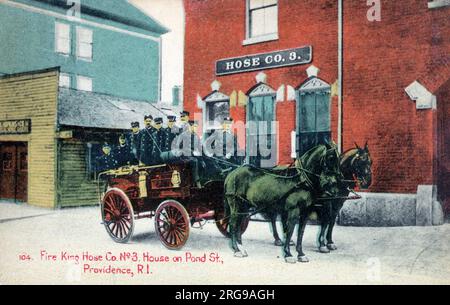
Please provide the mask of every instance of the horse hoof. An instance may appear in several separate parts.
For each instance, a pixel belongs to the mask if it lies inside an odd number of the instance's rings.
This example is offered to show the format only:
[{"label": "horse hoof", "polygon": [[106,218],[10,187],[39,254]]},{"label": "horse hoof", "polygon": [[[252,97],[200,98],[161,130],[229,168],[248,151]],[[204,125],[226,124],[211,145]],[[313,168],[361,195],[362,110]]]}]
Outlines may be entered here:
[{"label": "horse hoof", "polygon": [[327,247],[323,246],[319,247],[319,252],[322,253],[329,253],[330,251]]},{"label": "horse hoof", "polygon": [[295,243],[291,240],[289,244],[291,246],[295,246]]},{"label": "horse hoof", "polygon": [[296,259],[295,258],[291,256],[292,257],[285,257],[285,262],[290,264],[294,264],[296,263]]},{"label": "horse hoof", "polygon": [[337,250],[337,246],[333,243],[329,244],[327,246],[328,249],[333,251],[336,250]]},{"label": "horse hoof", "polygon": [[245,255],[243,252],[239,251],[234,253],[234,257],[243,258],[248,256],[246,252]]},{"label": "horse hoof", "polygon": [[283,246],[284,245],[282,241],[280,240],[275,240],[274,243],[275,246]]},{"label": "horse hoof", "polygon": [[309,258],[306,256],[299,256],[298,259],[299,262],[305,263],[309,262]]}]

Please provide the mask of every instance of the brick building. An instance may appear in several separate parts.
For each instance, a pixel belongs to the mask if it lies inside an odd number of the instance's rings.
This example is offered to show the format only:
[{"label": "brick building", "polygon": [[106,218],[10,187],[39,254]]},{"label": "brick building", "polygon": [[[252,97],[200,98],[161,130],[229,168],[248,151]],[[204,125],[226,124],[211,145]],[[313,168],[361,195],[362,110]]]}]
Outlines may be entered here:
[{"label": "brick building", "polygon": [[[343,151],[368,141],[373,162],[373,183],[360,201],[347,202],[340,216],[341,224],[368,225],[427,225],[440,222],[441,204],[448,214],[450,210],[450,110],[449,102],[450,70],[450,6],[448,1],[437,0],[375,1],[369,6],[366,1],[231,0],[227,1],[201,0],[184,0],[186,19],[185,42],[184,107],[203,122],[202,131],[207,132],[219,127],[218,121],[228,113],[237,123],[255,120],[278,121],[278,127],[264,131],[273,136],[271,143],[276,164],[290,164],[293,158],[315,143],[330,139],[334,140]],[[252,135],[248,131],[238,135],[240,147],[248,149]]]}]

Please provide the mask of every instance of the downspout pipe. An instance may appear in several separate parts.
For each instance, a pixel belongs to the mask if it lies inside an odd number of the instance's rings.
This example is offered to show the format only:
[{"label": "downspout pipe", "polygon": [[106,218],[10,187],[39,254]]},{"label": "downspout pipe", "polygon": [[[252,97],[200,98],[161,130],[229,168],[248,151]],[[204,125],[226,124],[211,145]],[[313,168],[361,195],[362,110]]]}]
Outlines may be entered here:
[{"label": "downspout pipe", "polygon": [[337,138],[338,144],[338,149],[340,153],[343,151],[343,139],[342,135],[343,131],[343,0],[338,0],[338,140]]}]

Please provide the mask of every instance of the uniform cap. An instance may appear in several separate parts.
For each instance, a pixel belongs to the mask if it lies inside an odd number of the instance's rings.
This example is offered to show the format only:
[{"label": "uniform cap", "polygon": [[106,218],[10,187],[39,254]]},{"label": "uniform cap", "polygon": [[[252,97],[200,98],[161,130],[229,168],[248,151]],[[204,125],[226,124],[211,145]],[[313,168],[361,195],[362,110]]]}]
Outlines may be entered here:
[{"label": "uniform cap", "polygon": [[168,121],[171,122],[175,122],[176,120],[176,116],[167,116]]},{"label": "uniform cap", "polygon": [[139,122],[131,122],[131,126],[132,128],[137,127],[141,126],[140,125]]},{"label": "uniform cap", "polygon": [[154,119],[154,123],[158,124],[163,122],[163,119],[160,117],[158,117]]},{"label": "uniform cap", "polygon": [[151,119],[149,120],[153,120],[153,116],[151,115],[145,115],[144,118],[144,120]]},{"label": "uniform cap", "polygon": [[183,117],[184,116],[188,116],[191,114],[187,111],[183,111],[179,114]]}]

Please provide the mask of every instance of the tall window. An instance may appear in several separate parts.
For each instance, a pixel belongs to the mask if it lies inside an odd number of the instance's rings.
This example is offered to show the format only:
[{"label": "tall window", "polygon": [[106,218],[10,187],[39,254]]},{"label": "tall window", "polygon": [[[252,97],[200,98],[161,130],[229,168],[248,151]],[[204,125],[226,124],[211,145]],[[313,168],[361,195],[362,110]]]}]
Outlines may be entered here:
[{"label": "tall window", "polygon": [[300,156],[310,149],[319,144],[329,143],[331,140],[330,113],[330,86],[320,79],[313,77],[304,83],[299,89],[297,93],[297,143],[296,148],[298,156]]},{"label": "tall window", "polygon": [[88,60],[88,61],[92,60],[93,50],[93,31],[90,29],[85,28],[81,27],[77,27],[77,56],[79,59]]},{"label": "tall window", "polygon": [[272,167],[276,165],[277,159],[276,131],[275,102],[276,92],[265,84],[261,83],[249,93],[249,99],[246,110],[247,120],[247,132],[246,149],[247,161],[251,164],[258,167]]},{"label": "tall window", "polygon": [[264,36],[275,35],[278,33],[278,5],[277,0],[247,0],[247,10],[248,8],[247,17],[247,39]]},{"label": "tall window", "polygon": [[77,88],[78,90],[87,91],[92,91],[92,79],[88,77],[82,76],[77,76]]},{"label": "tall window", "polygon": [[71,54],[71,39],[70,30],[70,26],[71,25],[63,23],[57,22],[55,24],[55,51],[62,54],[67,55]]}]

